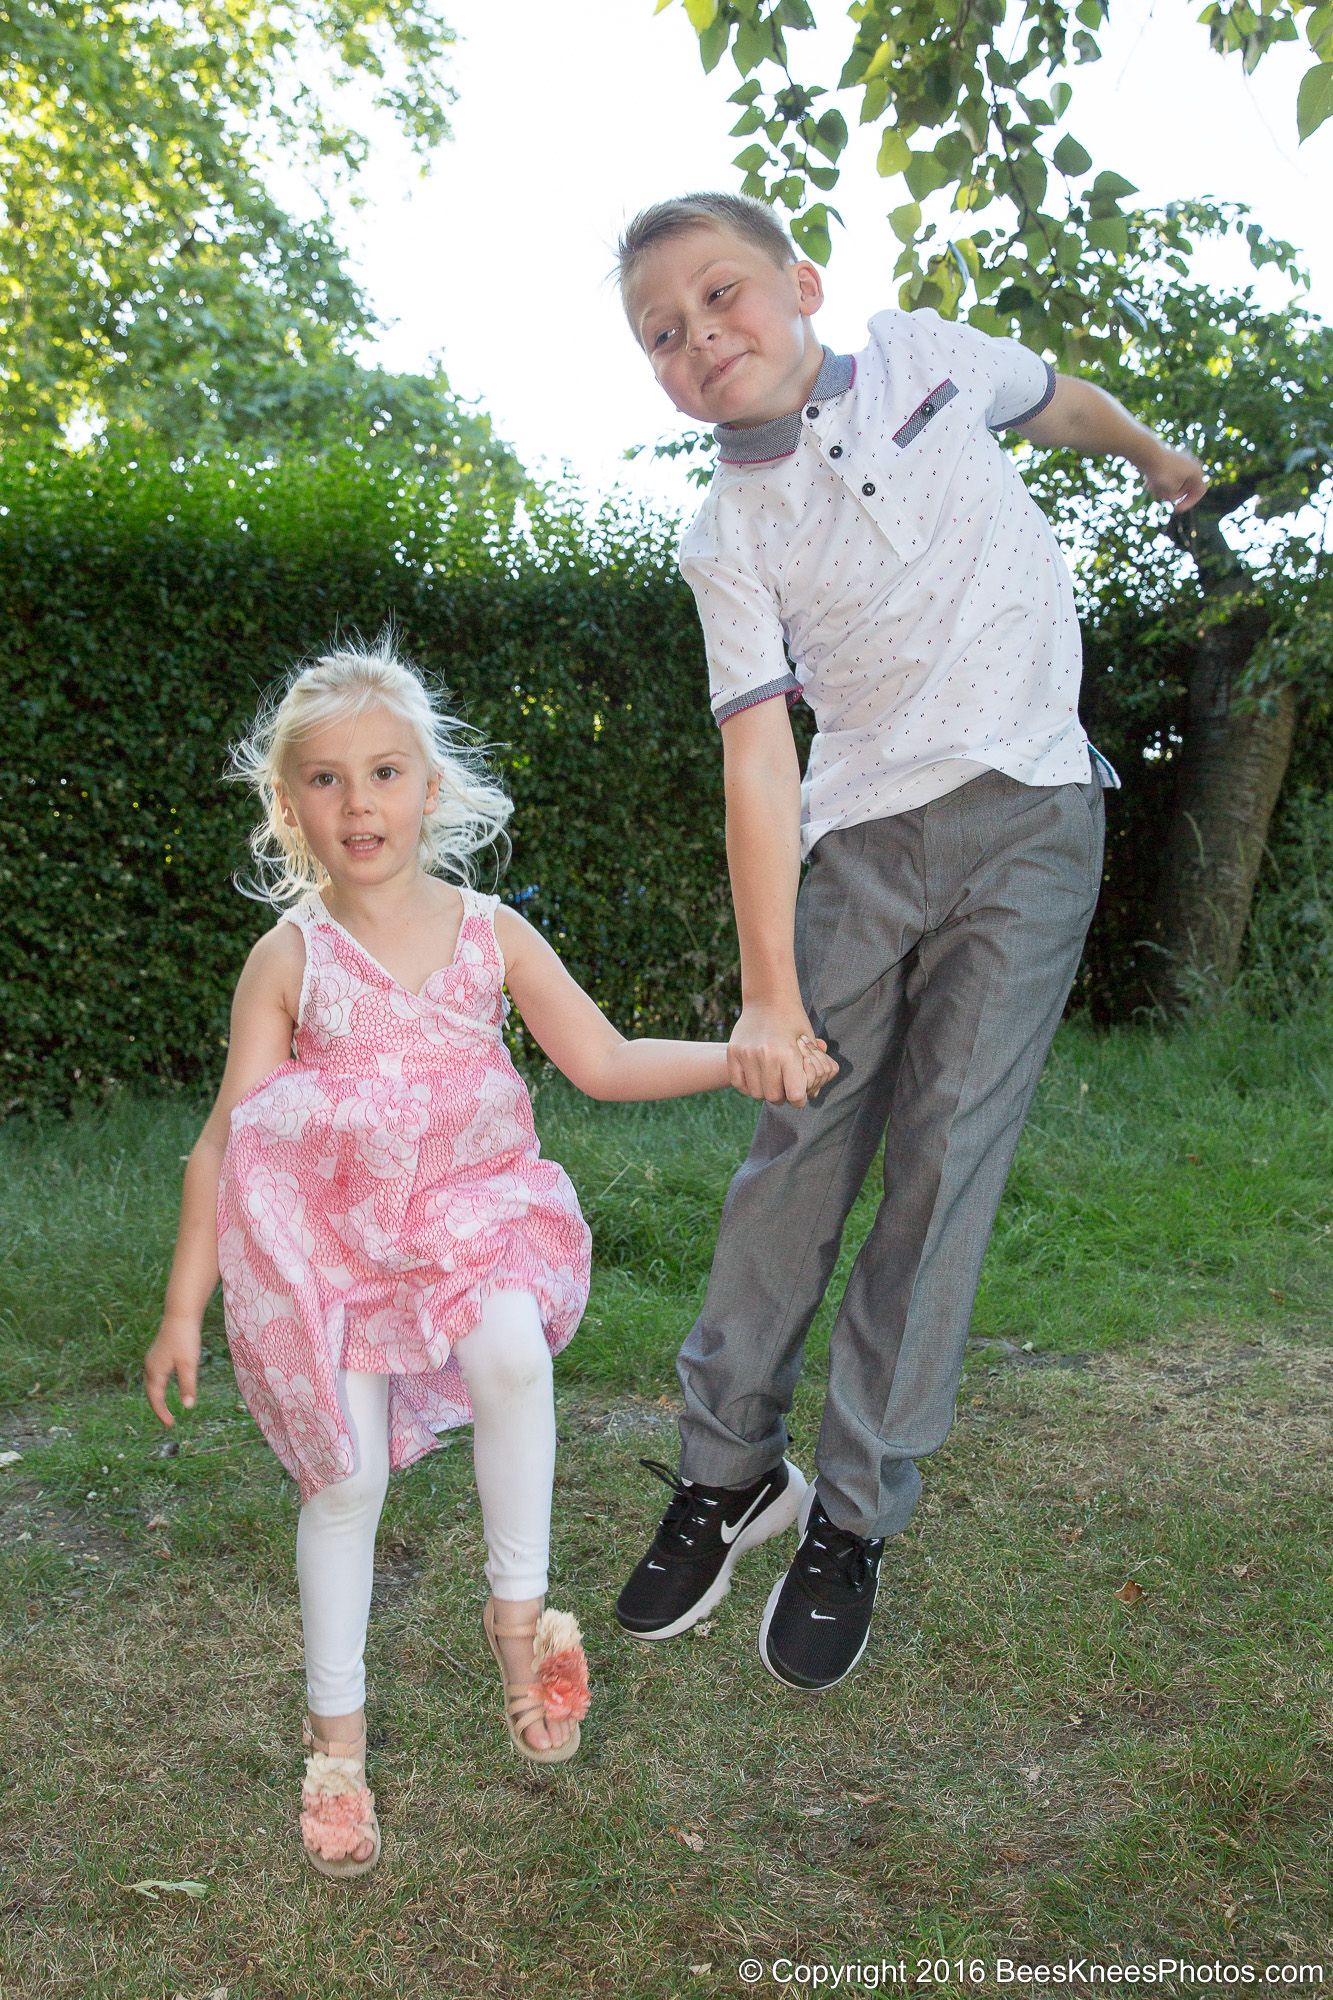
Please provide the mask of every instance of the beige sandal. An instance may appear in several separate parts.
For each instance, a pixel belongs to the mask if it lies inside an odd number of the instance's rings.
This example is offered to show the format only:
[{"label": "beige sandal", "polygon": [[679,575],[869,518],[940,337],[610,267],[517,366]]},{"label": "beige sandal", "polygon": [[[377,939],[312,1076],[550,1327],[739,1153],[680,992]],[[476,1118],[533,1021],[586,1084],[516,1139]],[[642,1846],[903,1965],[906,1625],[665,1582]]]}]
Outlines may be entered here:
[{"label": "beige sandal", "polygon": [[[589,1708],[588,1668],[578,1625],[572,1615],[547,1609],[539,1617],[498,1628],[495,1621],[495,1599],[489,1599],[482,1616],[485,1635],[500,1672],[505,1694],[505,1721],[511,1743],[520,1754],[535,1763],[552,1764],[570,1760],[580,1748],[579,1723]],[[528,1680],[509,1682],[498,1642],[500,1638],[533,1640],[534,1675]],[[566,1743],[541,1750],[531,1746],[524,1732],[534,1724],[570,1720],[574,1729]]]},{"label": "beige sandal", "polygon": [[[303,1745],[308,1753],[301,1799],[300,1829],[307,1859],[319,1873],[342,1880],[369,1872],[380,1859],[381,1839],[373,1795],[367,1787],[365,1773],[366,1737],[364,1722],[358,1739],[349,1742],[319,1737],[307,1716],[303,1724]],[[373,1836],[374,1852],[364,1859],[352,1859],[352,1849]]]}]

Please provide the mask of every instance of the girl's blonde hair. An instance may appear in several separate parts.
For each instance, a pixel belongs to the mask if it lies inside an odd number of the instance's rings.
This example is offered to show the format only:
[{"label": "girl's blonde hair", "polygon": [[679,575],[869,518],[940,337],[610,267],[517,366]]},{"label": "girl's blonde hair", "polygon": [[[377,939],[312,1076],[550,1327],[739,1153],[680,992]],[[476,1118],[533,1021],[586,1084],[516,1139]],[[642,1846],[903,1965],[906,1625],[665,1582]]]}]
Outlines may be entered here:
[{"label": "girl's blonde hair", "polygon": [[440,778],[435,812],[423,816],[419,846],[424,869],[471,884],[475,879],[474,855],[495,844],[508,859],[509,843],[504,829],[513,809],[510,799],[488,773],[481,735],[443,709],[443,694],[396,654],[388,632],[373,648],[347,644],[294,671],[280,695],[266,699],[249,734],[232,748],[227,778],[247,784],[260,798],[264,815],[249,837],[258,880],[236,883],[242,892],[279,907],[326,883],[327,875],[306,846],[300,828],[284,821],[281,794],[295,749],[311,732],[330,722],[354,719],[371,705],[385,705],[414,732],[430,772]]}]

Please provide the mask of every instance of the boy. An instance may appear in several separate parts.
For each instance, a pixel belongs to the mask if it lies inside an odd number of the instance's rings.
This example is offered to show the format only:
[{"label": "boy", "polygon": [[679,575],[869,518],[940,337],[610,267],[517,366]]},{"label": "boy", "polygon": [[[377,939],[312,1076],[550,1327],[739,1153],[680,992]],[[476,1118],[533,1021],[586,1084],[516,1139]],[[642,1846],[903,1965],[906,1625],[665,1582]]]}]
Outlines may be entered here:
[{"label": "boy", "polygon": [[[730,1042],[731,1082],[765,1104],[752,1148],[727,1197],[704,1309],[680,1351],[682,1469],[655,1540],[621,1592],[616,1616],[637,1638],[664,1639],[690,1628],[725,1595],[736,1558],[799,1519],[800,1547],[765,1606],[758,1647],[767,1669],[796,1690],[824,1690],[850,1674],[866,1645],[884,1539],[906,1527],[921,1485],[914,1461],[938,1448],[949,1430],[979,1267],[1027,1108],[1076,971],[1102,876],[1103,784],[1119,782],[1088,744],[1076,712],[1081,656],[1071,583],[1052,533],[992,431],[1016,427],[1035,442],[1127,456],[1156,496],[1187,509],[1206,488],[1197,460],[1169,449],[1106,394],[1055,373],[1029,350],[924,312],[878,314],[867,349],[854,359],[823,350],[811,327],[823,284],[763,204],[712,193],[660,204],[635,218],[620,245],[620,284],[629,322],[675,407],[716,427],[720,462],[679,558],[700,610],[724,758],[727,852],[741,954],[742,1011]],[[843,1222],[887,1128],[884,1201],[852,1271],[834,1329],[813,1490],[786,1457],[786,1421],[806,1333],[835,1263]],[[823,1037],[840,1070],[817,1104],[807,1101],[802,1044]],[[815,711],[817,730],[802,786],[787,706],[802,695]]]}]

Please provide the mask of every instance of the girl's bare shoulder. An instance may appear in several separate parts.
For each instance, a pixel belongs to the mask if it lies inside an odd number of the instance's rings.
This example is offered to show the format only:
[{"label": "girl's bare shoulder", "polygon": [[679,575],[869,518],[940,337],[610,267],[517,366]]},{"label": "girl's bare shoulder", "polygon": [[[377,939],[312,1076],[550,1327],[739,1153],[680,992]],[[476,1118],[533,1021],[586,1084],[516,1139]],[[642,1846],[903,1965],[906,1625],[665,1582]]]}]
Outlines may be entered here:
[{"label": "girl's bare shoulder", "polygon": [[257,939],[248,954],[238,987],[247,987],[255,998],[266,996],[281,1004],[294,1020],[299,1009],[299,999],[305,967],[305,942],[297,923],[281,919]]}]

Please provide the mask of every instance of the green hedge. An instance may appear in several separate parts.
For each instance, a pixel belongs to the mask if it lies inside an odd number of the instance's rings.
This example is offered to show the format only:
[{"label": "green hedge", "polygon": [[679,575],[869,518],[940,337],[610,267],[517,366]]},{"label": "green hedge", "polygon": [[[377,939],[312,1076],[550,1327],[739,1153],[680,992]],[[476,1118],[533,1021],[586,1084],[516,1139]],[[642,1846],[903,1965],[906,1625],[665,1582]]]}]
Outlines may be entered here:
[{"label": "green hedge", "polygon": [[644,518],[594,522],[549,508],[522,537],[480,511],[459,514],[437,487],[348,456],[258,472],[223,463],[185,470],[107,457],[0,463],[0,589],[9,641],[3,652],[5,844],[0,849],[0,1003],[4,1015],[4,1108],[63,1104],[116,1083],[204,1084],[219,1073],[230,993],[245,950],[271,918],[231,887],[254,815],[248,798],[220,782],[228,744],[248,722],[261,689],[340,630],[372,637],[390,620],[408,657],[445,680],[466,716],[502,746],[496,759],[515,798],[513,859],[502,892],[545,928],[573,970],[627,1031],[725,1033],[734,985],[734,948],[723,855],[720,756],[706,701],[692,601],[673,573],[664,529]]},{"label": "green hedge", "polygon": [[[0,678],[6,715],[0,781],[7,810],[0,859],[1,1110],[66,1105],[116,1084],[206,1086],[220,1071],[230,994],[241,959],[269,916],[231,886],[246,864],[250,801],[221,780],[228,744],[248,723],[261,690],[340,630],[372,637],[390,620],[407,655],[448,683],[464,713],[501,746],[496,760],[515,798],[514,857],[501,891],[546,929],[574,972],[626,1031],[724,1035],[733,1017],[737,970],[723,849],[721,765],[692,600],[673,569],[671,533],[646,515],[609,511],[590,524],[578,506],[543,501],[521,529],[425,480],[348,453],[262,470],[225,462],[183,468],[107,454],[0,459],[0,600],[7,612]],[[1089,632],[1084,717],[1128,783],[1110,809],[1107,884],[1075,997],[1101,1019],[1123,1017],[1141,996],[1138,940],[1149,934],[1156,859],[1172,774],[1160,751],[1184,716],[1181,665],[1130,629]]]}]

